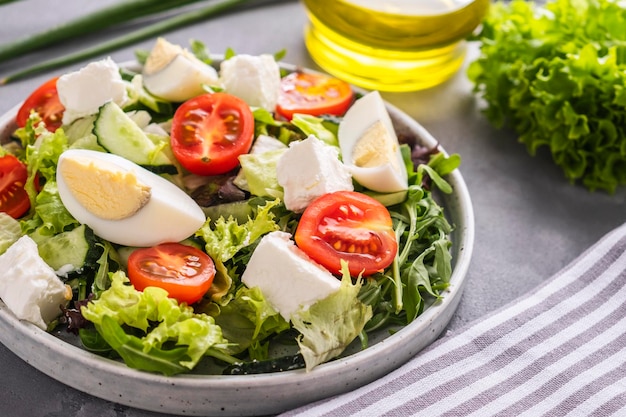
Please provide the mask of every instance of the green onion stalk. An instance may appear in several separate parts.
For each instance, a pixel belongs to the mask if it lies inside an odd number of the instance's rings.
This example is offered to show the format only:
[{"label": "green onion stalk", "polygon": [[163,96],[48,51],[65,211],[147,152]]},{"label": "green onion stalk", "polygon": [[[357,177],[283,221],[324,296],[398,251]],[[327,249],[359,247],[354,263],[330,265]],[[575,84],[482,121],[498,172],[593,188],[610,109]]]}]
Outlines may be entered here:
[{"label": "green onion stalk", "polygon": [[[129,0],[97,11],[62,24],[51,29],[23,38],[11,43],[0,46],[0,62],[5,61],[36,50],[73,38],[100,30],[141,17],[147,16],[199,1],[201,0]],[[0,0],[6,2],[8,0]]]},{"label": "green onion stalk", "polygon": [[[18,80],[23,79],[41,72],[50,70],[74,63],[118,49],[181,27],[219,16],[247,3],[259,4],[276,2],[278,0],[223,0],[209,6],[181,13],[121,36],[87,49],[35,64],[22,70],[10,74],[0,79],[0,86]],[[186,0],[187,4],[199,0]],[[174,1],[167,1],[163,3],[177,3]],[[145,2],[157,4],[158,1]]]}]

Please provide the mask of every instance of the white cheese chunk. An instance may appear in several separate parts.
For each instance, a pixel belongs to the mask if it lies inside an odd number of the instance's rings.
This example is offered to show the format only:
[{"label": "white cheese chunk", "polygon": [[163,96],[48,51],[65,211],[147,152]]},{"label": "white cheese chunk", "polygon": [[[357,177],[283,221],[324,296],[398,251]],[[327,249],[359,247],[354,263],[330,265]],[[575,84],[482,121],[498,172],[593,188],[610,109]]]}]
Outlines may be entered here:
[{"label": "white cheese chunk", "polygon": [[242,282],[250,288],[258,287],[266,299],[281,315],[286,320],[290,320],[291,315],[301,308],[307,309],[316,302],[325,298],[339,289],[340,281],[324,268],[310,259],[303,251],[298,248],[290,238],[290,234],[284,232],[276,231],[263,237],[254,252],[242,277]]},{"label": "white cheese chunk", "polygon": [[64,105],[63,124],[67,125],[79,118],[96,114],[101,106],[110,100],[120,105],[124,104],[128,99],[126,82],[121,77],[117,64],[109,57],[103,60],[92,62],[80,70],[63,75],[57,80],[57,89],[60,101]]},{"label": "white cheese chunk", "polygon": [[45,330],[48,324],[60,314],[60,305],[65,305],[69,294],[66,286],[57,276],[54,271],[39,255],[36,243],[29,236],[23,236],[12,245],[4,254],[0,255],[0,298],[6,305],[19,319],[26,320]]},{"label": "white cheese chunk", "polygon": [[250,106],[263,108],[269,111],[274,111],[277,102],[280,86],[280,69],[273,56],[266,54],[255,56],[242,54],[230,58],[222,62],[220,68],[220,75],[221,83],[225,91],[242,99]]},{"label": "white cheese chunk", "polygon": [[306,140],[298,142],[292,142],[289,148],[279,160],[277,166],[277,180],[284,190],[284,203],[289,210],[296,212],[301,212],[315,199],[325,194],[337,191],[353,191],[352,177],[348,168],[339,160],[337,148],[326,144],[311,134]]}]

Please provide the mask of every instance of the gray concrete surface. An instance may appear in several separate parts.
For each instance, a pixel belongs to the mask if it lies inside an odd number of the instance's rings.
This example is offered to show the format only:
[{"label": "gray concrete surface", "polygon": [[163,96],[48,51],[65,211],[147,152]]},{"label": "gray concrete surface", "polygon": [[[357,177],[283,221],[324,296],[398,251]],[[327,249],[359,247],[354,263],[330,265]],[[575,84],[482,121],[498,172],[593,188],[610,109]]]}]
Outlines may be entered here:
[{"label": "gray concrete surface", "polygon": [[[480,111],[481,103],[472,94],[471,85],[463,71],[452,80],[441,86],[422,92],[383,94],[384,98],[409,114],[426,127],[450,153],[459,153],[463,159],[461,170],[472,196],[476,220],[476,242],[467,284],[461,303],[448,329],[453,331],[508,303],[529,291],[563,267],[603,235],[626,220],[626,189],[612,196],[601,192],[592,193],[581,187],[569,184],[545,152],[531,158],[512,132],[491,127]],[[306,19],[303,7],[297,0],[243,11],[167,33],[166,37],[173,43],[186,44],[191,37],[205,42],[213,53],[222,53],[229,47],[240,53],[260,54],[287,49],[285,61],[316,69],[303,44],[302,29]],[[0,416],[37,417],[153,417],[157,414],[111,403],[73,389],[41,373],[0,345]],[[24,0],[1,7],[0,43],[5,43],[56,25],[71,18],[115,2],[111,0],[92,1],[68,0]],[[98,43],[129,28],[123,28],[97,35],[81,37],[61,46],[52,47],[0,65],[0,77],[33,61],[52,57]],[[89,61],[84,61],[62,69],[48,72],[26,80],[0,87],[0,114],[4,113],[29,94],[34,88],[54,74],[79,68]],[[107,54],[119,62],[131,60],[137,48],[150,49],[152,39]],[[477,46],[473,45],[468,60],[477,55]]]}]

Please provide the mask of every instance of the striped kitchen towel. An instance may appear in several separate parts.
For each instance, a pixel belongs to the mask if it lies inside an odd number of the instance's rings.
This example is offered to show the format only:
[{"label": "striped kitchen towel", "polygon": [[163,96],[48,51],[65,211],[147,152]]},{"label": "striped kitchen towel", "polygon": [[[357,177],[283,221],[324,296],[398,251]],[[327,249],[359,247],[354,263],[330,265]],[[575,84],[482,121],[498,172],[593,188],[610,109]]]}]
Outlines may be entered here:
[{"label": "striped kitchen towel", "polygon": [[381,379],[351,392],[301,407],[280,416],[478,416],[626,416],[626,223],[608,234],[569,265],[530,293],[482,319],[440,339],[400,368]]}]

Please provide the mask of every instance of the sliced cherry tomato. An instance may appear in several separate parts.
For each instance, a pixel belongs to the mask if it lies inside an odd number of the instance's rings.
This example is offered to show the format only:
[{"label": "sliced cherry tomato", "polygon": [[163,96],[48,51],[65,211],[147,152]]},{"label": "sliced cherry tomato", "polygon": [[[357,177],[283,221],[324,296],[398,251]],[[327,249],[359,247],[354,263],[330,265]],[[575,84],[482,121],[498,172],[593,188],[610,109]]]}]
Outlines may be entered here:
[{"label": "sliced cherry tomato", "polygon": [[237,167],[239,163],[238,156],[248,152],[252,143],[254,132],[254,118],[249,106],[242,100],[232,95],[224,93],[203,94],[184,102],[176,111],[172,122],[171,137],[171,143],[173,152],[178,161],[190,172],[200,175],[216,175],[223,174]]},{"label": "sliced cherry tomato", "polygon": [[332,274],[339,274],[341,269],[341,259],[347,261],[351,276],[367,276],[383,270],[391,264],[397,252],[398,246],[392,224],[391,216],[385,206],[367,195],[350,191],[339,191],[324,195],[314,200],[304,211],[295,234],[296,245],[312,259],[328,269]]},{"label": "sliced cherry tomato", "polygon": [[45,123],[48,130],[53,132],[62,125],[62,117],[65,109],[59,98],[56,86],[58,76],[49,80],[36,89],[25,101],[18,111],[16,118],[16,122],[19,127],[24,127],[29,117],[32,110],[36,111]]},{"label": "sliced cherry tomato", "polygon": [[137,290],[141,291],[150,286],[159,287],[168,291],[170,297],[189,304],[193,304],[202,298],[209,289],[212,283],[216,272],[213,260],[204,252],[194,247],[177,243],[164,243],[154,247],[137,249],[130,254],[128,261],[128,275],[131,282]]},{"label": "sliced cherry tomato", "polygon": [[26,213],[30,207],[30,202],[29,197],[24,187],[28,175],[26,166],[13,155],[7,154],[0,158],[0,212],[4,212],[17,219]]},{"label": "sliced cherry tomato", "polygon": [[280,91],[276,109],[278,113],[290,121],[295,113],[307,114],[317,116],[325,114],[340,116],[344,114],[353,101],[353,92],[348,83],[327,75],[315,73],[294,72],[282,78]]}]

